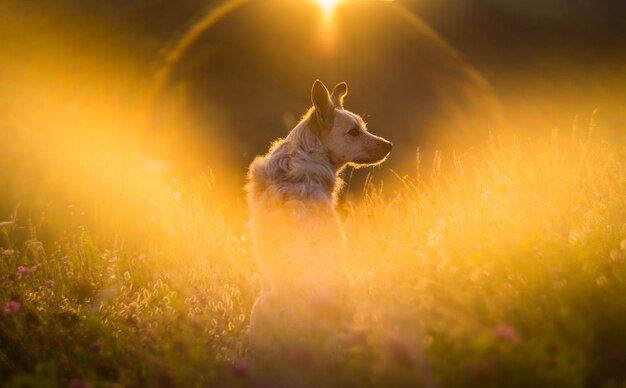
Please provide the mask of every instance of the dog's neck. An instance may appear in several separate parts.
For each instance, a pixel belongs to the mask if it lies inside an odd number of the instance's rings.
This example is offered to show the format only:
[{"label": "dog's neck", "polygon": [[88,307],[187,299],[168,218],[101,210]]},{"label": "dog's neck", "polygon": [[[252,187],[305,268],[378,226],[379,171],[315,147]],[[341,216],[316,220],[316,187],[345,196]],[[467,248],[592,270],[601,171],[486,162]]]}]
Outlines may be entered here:
[{"label": "dog's neck", "polygon": [[266,195],[280,202],[300,201],[305,202],[335,202],[336,196],[344,182],[338,175],[344,167],[335,165],[319,137],[309,126],[306,116],[289,134],[285,139],[280,139],[273,144],[267,154],[261,157],[257,157],[250,166],[247,189],[250,196]]},{"label": "dog's neck", "polygon": [[[335,110],[330,118],[326,121],[324,121],[317,115],[314,107],[312,107],[304,116],[302,120],[294,130],[294,131],[301,126],[306,126],[311,134],[312,132],[316,137],[319,140],[324,133],[331,130],[336,110]],[[322,146],[329,162],[334,167],[336,176],[338,177],[347,165],[347,163],[341,161],[335,160],[332,155],[322,144],[320,139],[319,145]]]},{"label": "dog's neck", "polygon": [[312,128],[308,120],[302,120],[290,133],[284,141],[271,155],[270,159],[276,158],[274,162],[281,166],[282,173],[277,178],[282,181],[281,190],[286,198],[315,199],[324,199],[334,201],[336,194],[342,185],[342,181],[338,175],[344,166],[337,166],[332,160],[329,154]]}]

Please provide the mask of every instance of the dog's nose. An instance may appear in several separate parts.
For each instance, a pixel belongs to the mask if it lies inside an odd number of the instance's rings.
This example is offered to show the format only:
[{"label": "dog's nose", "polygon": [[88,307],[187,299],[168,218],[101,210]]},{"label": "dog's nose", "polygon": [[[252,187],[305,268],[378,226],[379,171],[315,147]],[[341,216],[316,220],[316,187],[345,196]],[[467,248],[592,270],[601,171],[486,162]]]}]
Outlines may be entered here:
[{"label": "dog's nose", "polygon": [[388,153],[392,150],[393,146],[393,144],[391,142],[387,141],[385,141],[384,145],[384,149],[386,153]]}]

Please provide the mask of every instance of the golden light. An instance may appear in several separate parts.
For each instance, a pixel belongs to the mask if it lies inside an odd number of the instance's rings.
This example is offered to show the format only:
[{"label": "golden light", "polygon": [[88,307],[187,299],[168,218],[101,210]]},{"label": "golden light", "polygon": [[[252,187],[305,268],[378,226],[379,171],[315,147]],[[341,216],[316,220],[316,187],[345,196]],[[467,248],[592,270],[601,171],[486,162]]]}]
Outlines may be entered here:
[{"label": "golden light", "polygon": [[335,33],[334,28],[334,9],[341,0],[316,0],[322,11],[322,21],[320,31],[320,39],[321,45],[326,54],[331,55],[334,50]]},{"label": "golden light", "polygon": [[318,2],[322,9],[324,13],[327,17],[331,16],[337,4],[340,0],[315,0]]}]

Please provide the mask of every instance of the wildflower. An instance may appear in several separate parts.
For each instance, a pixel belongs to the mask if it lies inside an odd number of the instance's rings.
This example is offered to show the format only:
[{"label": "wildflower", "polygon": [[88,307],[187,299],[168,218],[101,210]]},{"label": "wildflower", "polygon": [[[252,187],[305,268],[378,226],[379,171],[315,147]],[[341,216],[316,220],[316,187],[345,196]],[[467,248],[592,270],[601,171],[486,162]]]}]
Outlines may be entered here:
[{"label": "wildflower", "polygon": [[34,272],[31,268],[22,266],[20,266],[17,268],[16,277],[19,279],[23,277],[25,277],[29,275],[33,272]]},{"label": "wildflower", "polygon": [[14,254],[15,252],[15,250],[11,249],[3,249],[2,251],[2,255],[6,256],[10,256]]},{"label": "wildflower", "polygon": [[113,258],[109,259],[109,263],[114,264],[118,262],[119,262],[119,258],[117,257],[111,257]]},{"label": "wildflower", "polygon": [[610,251],[610,256],[611,260],[615,262],[619,262],[623,260],[624,259],[624,255],[620,250],[614,249]]},{"label": "wildflower", "polygon": [[45,286],[47,287],[51,287],[50,288],[54,286],[55,285],[55,281],[53,280],[48,280],[45,282]]},{"label": "wildflower", "polygon": [[238,360],[240,361],[235,361],[231,366],[231,373],[235,376],[239,378],[243,378],[247,376],[249,371],[248,364],[243,360]]},{"label": "wildflower", "polygon": [[100,352],[104,347],[104,343],[103,343],[99,341],[92,343],[89,347],[89,351],[94,352]]},{"label": "wildflower", "polygon": [[520,342],[520,337],[517,331],[512,327],[508,325],[504,324],[498,324],[492,328],[492,333],[495,337],[513,344]]},{"label": "wildflower", "polygon": [[13,300],[6,303],[3,309],[3,313],[6,315],[18,312],[20,310],[21,304],[18,302]]},{"label": "wildflower", "polygon": [[91,388],[92,384],[85,380],[75,378],[68,380],[68,387],[71,388]]},{"label": "wildflower", "polygon": [[74,275],[75,274],[71,271],[67,271],[66,274],[66,275],[68,278],[72,278]]}]

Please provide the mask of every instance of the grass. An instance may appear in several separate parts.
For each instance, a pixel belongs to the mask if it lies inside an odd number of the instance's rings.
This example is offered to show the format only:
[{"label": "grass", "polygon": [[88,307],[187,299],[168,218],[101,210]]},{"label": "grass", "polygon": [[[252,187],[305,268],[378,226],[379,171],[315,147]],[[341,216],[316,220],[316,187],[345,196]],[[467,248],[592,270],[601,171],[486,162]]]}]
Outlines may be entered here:
[{"label": "grass", "polygon": [[[350,273],[366,277],[367,290],[358,299],[359,307],[350,331],[341,344],[341,355],[331,360],[320,354],[303,349],[294,362],[275,366],[271,373],[252,366],[247,357],[246,330],[252,305],[262,285],[252,253],[243,194],[229,197],[210,177],[171,185],[151,200],[154,215],[143,231],[144,239],[132,246],[91,234],[86,226],[71,223],[51,242],[38,239],[38,228],[7,220],[0,224],[0,380],[6,387],[91,386],[294,386],[591,387],[625,387],[626,381],[626,157],[623,149],[591,140],[555,135],[549,138],[508,144],[493,142],[483,151],[473,150],[451,157],[449,168],[439,155],[429,176],[398,177],[399,185],[367,184],[362,197],[343,201],[339,210],[346,233]],[[28,240],[15,237],[21,227],[30,228]]]}]

